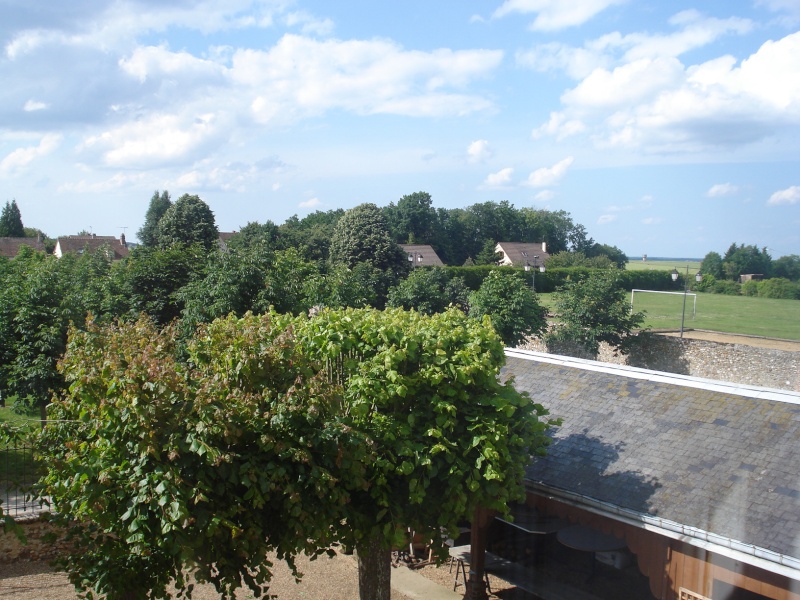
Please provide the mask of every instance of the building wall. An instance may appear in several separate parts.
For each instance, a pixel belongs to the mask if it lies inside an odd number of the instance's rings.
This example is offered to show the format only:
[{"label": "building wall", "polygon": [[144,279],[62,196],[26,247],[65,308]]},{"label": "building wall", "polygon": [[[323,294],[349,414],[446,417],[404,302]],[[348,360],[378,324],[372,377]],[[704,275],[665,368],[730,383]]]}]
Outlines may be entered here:
[{"label": "building wall", "polygon": [[[697,377],[800,392],[800,352],[758,347],[656,335],[649,335],[646,343],[627,356],[614,356],[613,350],[606,344],[602,344],[597,360],[614,364],[620,364]],[[538,340],[533,340],[522,347],[528,350],[547,352],[547,348]],[[586,355],[580,358],[594,358]]]}]

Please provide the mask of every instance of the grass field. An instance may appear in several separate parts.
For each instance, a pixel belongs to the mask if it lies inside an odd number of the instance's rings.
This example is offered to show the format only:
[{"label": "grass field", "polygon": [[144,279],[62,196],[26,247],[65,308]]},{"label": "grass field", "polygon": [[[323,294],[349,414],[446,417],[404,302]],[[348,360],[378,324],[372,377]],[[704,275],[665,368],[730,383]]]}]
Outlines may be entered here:
[{"label": "grass field", "polygon": [[626,266],[626,270],[663,270],[672,271],[676,269],[685,276],[687,264],[689,268],[689,275],[692,276],[700,269],[701,261],[693,261],[676,259],[662,260],[653,260],[651,259],[646,262],[639,260],[633,260],[628,262]]}]

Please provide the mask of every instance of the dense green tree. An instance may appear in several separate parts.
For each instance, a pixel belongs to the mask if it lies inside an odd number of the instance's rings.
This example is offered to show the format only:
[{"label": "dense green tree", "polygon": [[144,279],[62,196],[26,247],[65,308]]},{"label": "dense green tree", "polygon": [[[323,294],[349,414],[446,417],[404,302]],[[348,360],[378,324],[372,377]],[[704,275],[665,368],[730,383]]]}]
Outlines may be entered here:
[{"label": "dense green tree", "polygon": [[512,347],[521,344],[528,336],[539,335],[546,327],[546,309],[539,304],[537,297],[523,281],[512,273],[503,273],[499,269],[493,271],[486,277],[477,291],[469,295],[469,316],[479,318],[488,316],[495,330],[507,346]]},{"label": "dense green tree", "polygon": [[382,213],[376,205],[367,203],[346,211],[334,228],[330,246],[330,261],[334,264],[340,264],[352,269],[359,264],[365,264],[384,273],[381,289],[377,290],[376,308],[382,308],[386,300],[387,290],[406,275],[410,269],[406,255],[397,243],[391,238]]},{"label": "dense green tree", "polygon": [[122,266],[115,272],[118,294],[127,298],[128,312],[135,316],[144,313],[151,317],[160,325],[164,325],[180,317],[185,305],[184,297],[181,293],[182,288],[197,278],[203,277],[209,254],[201,244],[187,246],[179,243],[165,248],[142,247],[133,250]]},{"label": "dense green tree", "polygon": [[442,312],[452,305],[463,310],[467,310],[468,290],[462,278],[458,277],[452,278],[442,267],[415,269],[406,279],[390,290],[387,302],[387,306],[416,310],[423,314],[431,314]]},{"label": "dense green tree", "polygon": [[25,237],[25,232],[21,218],[21,214],[15,199],[6,203],[0,214],[0,237]]},{"label": "dense green tree", "polygon": [[26,408],[43,407],[49,400],[52,393],[61,390],[63,379],[56,369],[56,362],[64,351],[70,322],[83,323],[87,312],[99,313],[105,311],[105,287],[111,263],[103,253],[69,254],[60,259],[23,247],[17,257],[3,270],[0,282],[0,393],[4,398],[16,396],[19,406]]},{"label": "dense green tree", "polygon": [[612,246],[605,244],[594,243],[585,253],[588,258],[593,258],[606,257],[616,268],[623,269],[628,262],[627,257],[623,251],[615,246]]},{"label": "dense green tree", "polygon": [[708,275],[712,276],[716,279],[723,279],[725,275],[724,273],[722,257],[718,252],[711,252],[707,253],[702,262],[700,268],[703,275]]},{"label": "dense green tree", "polygon": [[143,321],[100,328],[90,323],[86,333],[73,332],[60,369],[71,385],[52,404],[53,423],[41,436],[47,470],[42,491],[60,509],[55,516],[77,540],[62,560],[77,588],[113,598],[163,597],[171,580],[180,591],[191,591],[186,571],[200,581],[211,581],[223,598],[233,598],[236,589],[245,584],[259,597],[271,578],[268,551],[289,562],[300,552],[318,554],[336,540],[358,550],[361,599],[389,598],[390,549],[404,541],[409,527],[432,540],[444,551],[441,528],[451,533],[480,506],[506,513],[508,502],[523,497],[523,471],[532,454],[542,454],[547,443],[545,410],[499,377],[504,358],[502,344],[487,324],[452,310],[429,318],[409,311],[323,311],[312,319],[266,315],[224,319],[200,328],[188,345],[188,362],[175,361],[174,331]]},{"label": "dense green tree", "polygon": [[176,244],[183,244],[187,245],[200,244],[207,249],[210,249],[218,243],[219,234],[216,225],[214,215],[208,205],[197,196],[185,194],[167,209],[159,220],[156,230],[156,240],[158,245],[163,248]]},{"label": "dense green tree", "polygon": [[792,255],[782,256],[773,262],[773,276],[787,279],[795,282],[800,281],[800,256],[792,254]]},{"label": "dense green tree", "polygon": [[331,266],[324,274],[320,273],[311,277],[308,281],[308,300],[312,307],[345,308],[356,308],[375,307],[381,305],[380,291],[390,288],[386,273],[366,263],[359,263],[351,269],[341,264]]},{"label": "dense green tree", "polygon": [[263,252],[276,249],[279,229],[271,220],[263,224],[256,222],[250,222],[232,237],[228,242],[228,246],[232,248],[243,249],[258,249]]},{"label": "dense green tree", "polygon": [[612,262],[608,256],[602,255],[596,256],[589,258],[582,252],[562,251],[550,256],[547,260],[547,269],[579,267],[604,269],[617,268],[616,264]]},{"label": "dense green tree", "polygon": [[315,367],[295,346],[284,322],[274,324],[271,317],[224,320],[201,328],[188,346],[189,362],[177,362],[175,332],[171,327],[160,329],[146,320],[99,328],[90,323],[87,334],[74,332],[60,368],[71,386],[51,407],[52,426],[45,429],[41,444],[48,470],[43,490],[59,509],[54,517],[68,529],[74,543],[61,560],[76,588],[114,599],[163,598],[171,581],[183,593],[192,591],[187,571],[197,580],[213,582],[221,597],[233,599],[236,588],[246,585],[258,596],[269,583],[271,551],[293,566],[292,557],[301,552],[317,553],[334,541],[332,524],[341,518],[341,505],[348,501],[349,485],[364,485],[364,465],[377,459],[363,435],[340,421],[339,390],[314,373]]},{"label": "dense green tree", "polygon": [[269,305],[265,298],[265,281],[274,259],[274,254],[260,247],[256,240],[250,247],[232,247],[226,252],[219,251],[211,253],[201,272],[181,287],[173,291],[177,301],[183,305],[181,312],[182,330],[185,335],[190,334],[199,323],[206,323],[229,314],[243,316],[247,311],[260,312],[267,312]]},{"label": "dense green tree", "polygon": [[158,227],[158,223],[167,211],[172,205],[169,193],[166,189],[160,193],[157,189],[151,198],[148,209],[146,213],[144,223],[137,233],[137,236],[141,244],[146,247],[155,247],[158,243],[158,239],[157,235]]},{"label": "dense green tree", "polygon": [[574,344],[593,355],[597,354],[600,342],[606,342],[623,354],[627,353],[634,338],[635,330],[640,327],[644,320],[644,314],[631,312],[626,290],[619,285],[620,275],[615,269],[601,273],[597,273],[583,280],[568,282],[553,295],[557,322],[544,339],[550,348],[557,353],[570,353],[570,346]]},{"label": "dense green tree", "polygon": [[354,430],[366,433],[377,460],[366,463],[366,487],[354,489],[344,508],[338,538],[357,550],[361,600],[389,599],[390,549],[405,544],[408,528],[437,546],[441,556],[446,556],[441,531],[455,532],[460,521],[471,518],[478,506],[505,513],[508,501],[522,497],[523,470],[533,454],[543,453],[546,442],[543,408],[516,392],[511,382],[500,383],[499,372],[505,359],[501,341],[484,320],[472,319],[455,309],[428,317],[412,311],[391,310],[325,311],[294,326],[303,353],[331,366],[333,373],[343,381],[343,399],[348,423]]},{"label": "dense green tree", "polygon": [[279,227],[276,249],[286,250],[290,248],[296,248],[307,261],[328,261],[330,244],[336,224],[344,214],[343,208],[329,211],[316,211],[301,219],[294,215]]},{"label": "dense green tree", "polygon": [[391,235],[396,242],[402,244],[430,244],[435,247],[439,241],[439,234],[437,212],[432,206],[432,200],[430,194],[421,191],[411,194],[405,195],[395,204],[391,203],[383,210]]},{"label": "dense green tree", "polygon": [[770,277],[772,272],[772,260],[766,248],[759,249],[757,246],[741,244],[737,246],[734,242],[729,248],[723,258],[723,270],[727,278],[735,281],[743,274],[761,274],[766,277]]}]

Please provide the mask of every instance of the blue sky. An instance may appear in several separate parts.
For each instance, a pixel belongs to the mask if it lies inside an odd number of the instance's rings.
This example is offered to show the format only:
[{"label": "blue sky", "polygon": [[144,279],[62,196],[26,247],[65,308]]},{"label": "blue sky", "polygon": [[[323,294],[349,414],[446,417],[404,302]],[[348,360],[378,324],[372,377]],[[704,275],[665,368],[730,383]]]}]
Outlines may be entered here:
[{"label": "blue sky", "polygon": [[236,230],[251,221],[280,223],[290,216],[372,202],[382,206],[416,190],[431,193],[435,207],[456,208],[480,202],[507,200],[516,206],[566,210],[598,241],[620,247],[630,255],[700,257],[713,250],[723,253],[732,242],[766,246],[773,257],[800,253],[800,3],[796,0],[711,0],[704,2],[641,0],[408,0],[404,2],[294,0],[144,0],[90,1],[0,0],[0,203],[16,198],[25,224],[55,236],[90,230],[98,234],[136,236],[154,189],[197,194],[213,208],[220,230]]}]

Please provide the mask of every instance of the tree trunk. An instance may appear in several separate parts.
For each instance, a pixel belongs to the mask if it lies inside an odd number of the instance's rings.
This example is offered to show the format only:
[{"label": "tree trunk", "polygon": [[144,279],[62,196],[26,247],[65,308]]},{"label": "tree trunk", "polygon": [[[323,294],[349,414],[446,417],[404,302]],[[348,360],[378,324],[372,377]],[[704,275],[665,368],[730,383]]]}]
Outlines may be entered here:
[{"label": "tree trunk", "polygon": [[380,538],[376,537],[366,540],[357,546],[358,571],[359,575],[359,600],[390,600],[391,588],[390,584],[391,578],[391,549],[382,547]]}]

